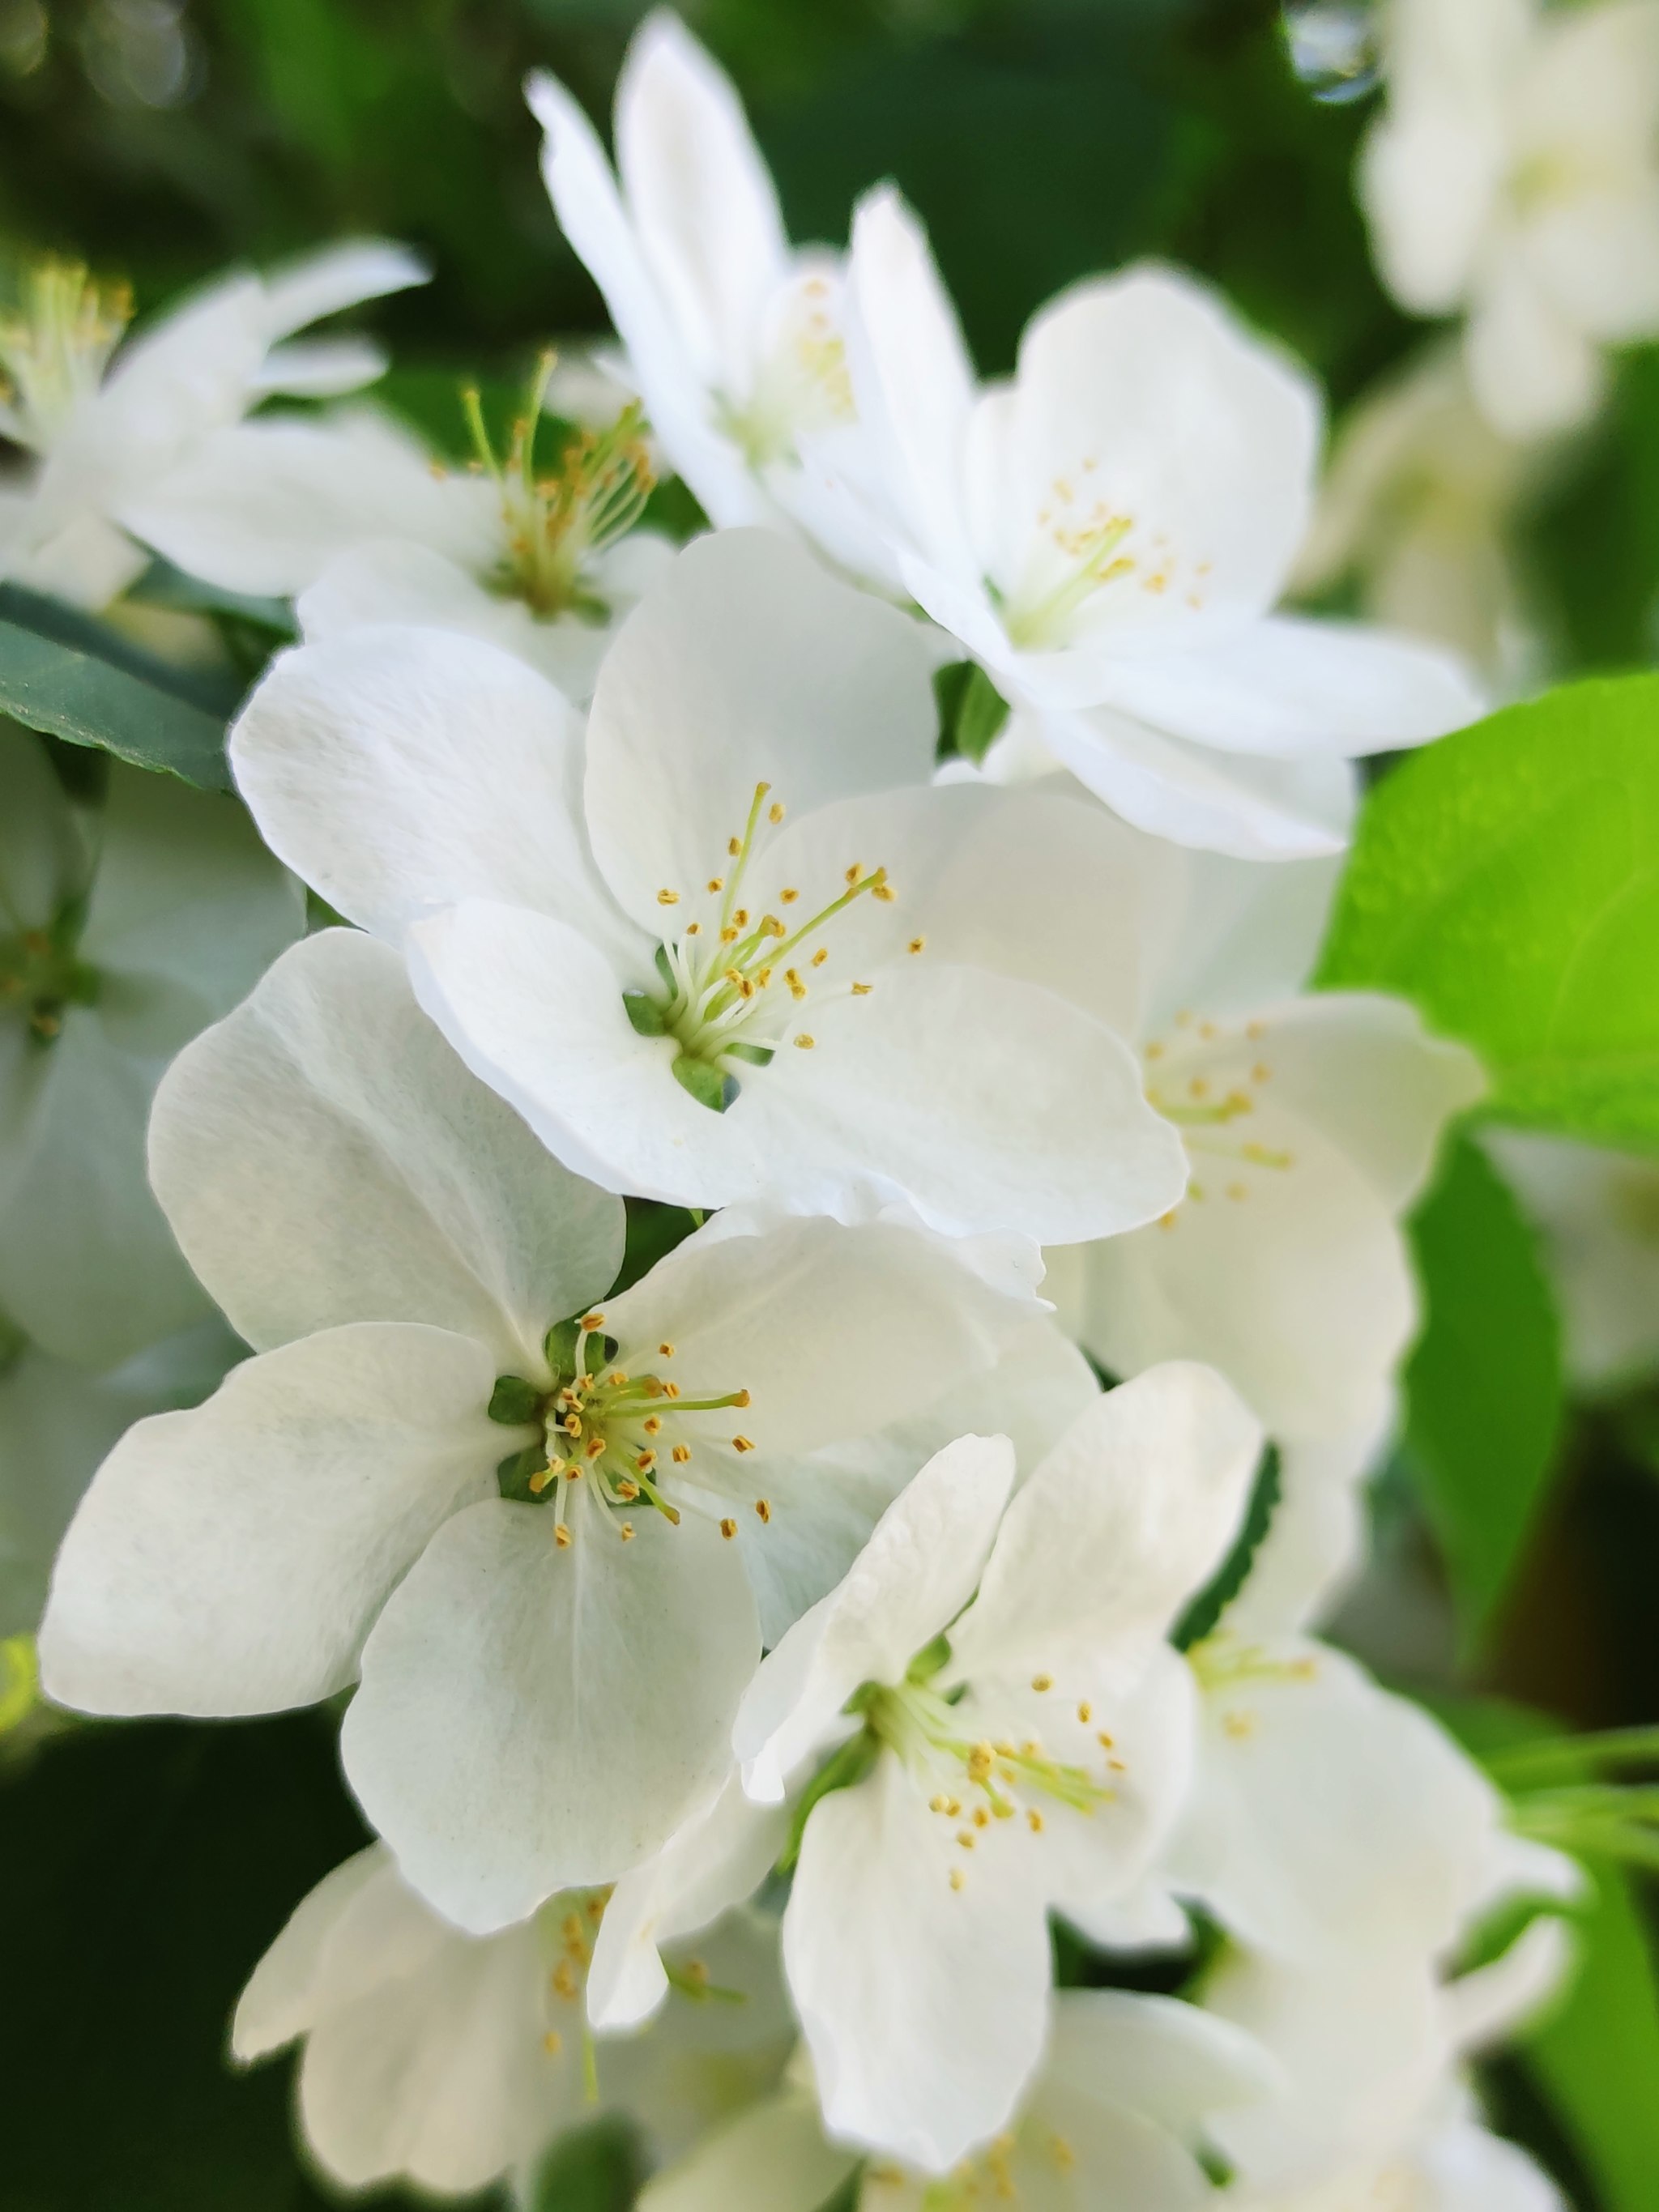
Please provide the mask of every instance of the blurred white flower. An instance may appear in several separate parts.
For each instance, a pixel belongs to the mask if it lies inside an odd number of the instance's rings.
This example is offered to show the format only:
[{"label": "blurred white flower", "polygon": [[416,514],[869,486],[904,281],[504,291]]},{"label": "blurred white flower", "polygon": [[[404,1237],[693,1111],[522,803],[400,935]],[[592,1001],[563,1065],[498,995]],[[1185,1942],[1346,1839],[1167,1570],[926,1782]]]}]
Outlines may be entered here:
[{"label": "blurred white flower", "polygon": [[[939,2174],[1005,2125],[1040,2063],[1050,2016],[1048,1909],[1118,1938],[1134,1915],[1133,1894],[1179,1808],[1191,1769],[1194,1715],[1190,1677],[1165,1635],[1231,1541],[1260,1447],[1261,1432],[1232,1391],[1210,1370],[1173,1364],[1109,1394],[1079,1418],[1012,1499],[1014,1454],[1006,1438],[964,1436],[933,1458],[889,1510],[842,1584],[798,1623],[765,1661],[744,1700],[732,1736],[749,1794],[763,1805],[799,1792],[804,1826],[784,1929],[785,1972],[812,2058],[829,2131]],[[1179,1937],[1182,1923],[1165,1907],[1133,1933]]]},{"label": "blurred white flower", "polygon": [[1185,1172],[1178,1139],[1145,1103],[1133,1057],[1098,1012],[1113,890],[1089,839],[1100,811],[1028,793],[931,786],[936,720],[928,653],[916,624],[825,574],[806,553],[768,531],[720,532],[689,546],[625,624],[601,672],[584,752],[565,703],[530,670],[484,644],[429,630],[368,629],[283,656],[252,699],[232,735],[234,772],[267,840],[343,913],[406,949],[420,1001],[474,1071],[511,1102],[567,1164],[611,1188],[700,1207],[763,1200],[849,1218],[901,1200],[945,1234],[1012,1233],[1061,1243],[1152,1220],[1178,1199]]},{"label": "blurred white flower", "polygon": [[531,78],[526,95],[545,133],[543,172],[561,227],[603,293],[626,355],[617,371],[637,390],[664,452],[717,526],[774,520],[774,489],[791,472],[802,433],[851,417],[852,401],[840,328],[841,256],[789,247],[774,188],[731,83],[672,13],[659,9],[647,17],[630,46],[617,88],[615,134],[620,189],[593,128],[565,88],[544,73]]},{"label": "blurred white flower", "polygon": [[1647,1380],[1659,1369],[1659,1160],[1571,1140],[1494,1129],[1483,1139],[1540,1233],[1564,1325],[1566,1362],[1575,1381],[1589,1389],[1607,1389]]},{"label": "blurred white flower", "polygon": [[209,1305],[190,1275],[145,1180],[144,1131],[153,1092],[169,1060],[187,1040],[234,1005],[304,926],[300,889],[264,851],[242,811],[222,796],[190,790],[172,777],[111,763],[106,801],[95,810],[70,804],[41,740],[15,727],[0,733],[0,1310],[45,1352],[96,1373],[207,1316]]},{"label": "blurred white flower", "polygon": [[145,538],[182,569],[233,592],[297,598],[305,636],[320,641],[368,623],[401,623],[454,629],[489,639],[528,661],[574,700],[586,700],[615,626],[672,556],[667,539],[635,528],[653,480],[643,428],[623,398],[599,427],[580,429],[555,454],[544,416],[554,363],[547,356],[501,452],[494,445],[474,394],[467,395],[477,458],[471,471],[443,466],[416,438],[384,414],[362,407],[329,418],[270,416],[218,431],[145,501],[141,520]]},{"label": "blurred white flower", "polygon": [[[1133,2212],[1188,2212],[1212,2197],[1200,2161],[1210,2115],[1265,2094],[1276,2073],[1248,2036],[1187,2003],[1116,1991],[1071,1989],[1057,1994],[1044,2063],[1010,2124],[968,2156],[946,2179],[877,2159],[865,2164],[851,2202],[856,2212],[966,2212],[973,2205],[1006,2198],[1035,2207],[1133,2207]],[[817,2212],[852,2175],[858,2154],[826,2139],[809,2079],[788,2080],[781,2089],[708,2135],[642,2192],[640,2212]]]},{"label": "blurred white flower", "polygon": [[1519,693],[1539,676],[1543,647],[1512,554],[1510,538],[1520,511],[1546,478],[1543,448],[1508,440],[1493,428],[1474,403],[1460,353],[1437,345],[1358,401],[1343,422],[1310,531],[1291,577],[1294,590],[1315,594],[1353,579],[1365,615],[1390,627],[1439,641],[1465,654],[1502,694]]},{"label": "blurred white flower", "polygon": [[1204,1360],[1225,1373],[1278,1440],[1331,1443],[1382,1425],[1395,1370],[1419,1323],[1419,1300],[1401,1222],[1428,1180],[1446,1122],[1480,1097],[1485,1079],[1466,1048],[1428,1036],[1412,1006],[1379,994],[1304,992],[1323,933],[1334,872],[1325,862],[1251,863],[1159,845],[1117,823],[1118,961],[1139,970],[1115,1024],[1139,1047],[1148,1098],[1181,1134],[1192,1170],[1183,1200],[1153,1225],[1052,1255],[1049,1291],[1079,1340],[1112,1372],[1127,1376],[1171,1357]]},{"label": "blurred white flower", "polygon": [[790,1220],[769,1231],[694,1237],[597,1312],[623,1257],[622,1201],[574,1177],[459,1063],[416,1006],[395,955],[366,937],[331,931],[295,947],[240,1011],[180,1055],[158,1096],[150,1141],[154,1181],[193,1266],[257,1352],[202,1407],[139,1424],[106,1460],[63,1546],[41,1640],[43,1680],[59,1701],[103,1712],[255,1713],[326,1697],[362,1674],[343,1735],[347,1775],[410,1879],[453,1920],[483,1932],[523,1917],[556,1888],[610,1880],[655,1851],[726,1771],[727,1732],[761,1649],[738,1522],[798,1521],[797,1547],[811,1553],[814,1450],[919,1412],[982,1370],[1031,1312],[911,1228]]},{"label": "blurred white flower", "polygon": [[1603,390],[1602,349],[1659,333],[1659,9],[1650,0],[1608,0],[1555,11],[1531,0],[1391,0],[1383,21],[1388,104],[1364,148],[1359,185],[1382,278],[1405,308],[1423,315],[1466,314],[1465,354],[1474,398],[1499,432],[1522,440],[1567,428],[1592,414]]},{"label": "blurred white flower", "polygon": [[1024,332],[1014,381],[980,390],[921,226],[893,191],[883,187],[862,202],[854,222],[846,309],[848,360],[859,416],[855,428],[808,437],[793,508],[835,559],[913,598],[1033,716],[1048,750],[1124,817],[1157,835],[1252,857],[1275,859],[1340,849],[1348,831],[1352,756],[1420,743],[1475,718],[1480,701],[1458,662],[1437,648],[1360,627],[1273,613],[1310,520],[1321,422],[1316,391],[1290,362],[1243,331],[1213,295],[1188,278],[1152,267],[1077,285],[1039,313]]},{"label": "blurred white flower", "polygon": [[469,2193],[526,2166],[559,2134],[607,2112],[626,2112],[643,2130],[654,2158],[675,2155],[696,2132],[776,2080],[792,2037],[777,1970],[775,1926],[751,1915],[733,1915],[676,1957],[675,1998],[646,2036],[595,2042],[584,2021],[584,1989],[606,1904],[604,1890],[568,1890],[548,1900],[532,1918],[489,1936],[471,1936],[445,1923],[401,1878],[389,1851],[376,1844],[336,1869],[305,1898],[261,1961],[236,2008],[231,2049],[244,2063],[301,2039],[297,2114],[306,2143],[335,2181],[355,2189],[398,2179],[442,2193]]},{"label": "blurred white flower", "polygon": [[367,241],[330,249],[269,278],[233,274],[186,301],[124,347],[109,367],[131,312],[125,291],[99,287],[77,265],[47,262],[28,275],[21,307],[0,319],[0,371],[6,380],[0,432],[37,458],[18,481],[0,492],[0,574],[91,609],[116,599],[149,565],[143,544],[145,502],[210,435],[276,393],[327,395],[350,390],[378,376],[386,364],[378,349],[356,338],[288,343],[297,331],[344,307],[424,281],[425,268],[402,247]]}]

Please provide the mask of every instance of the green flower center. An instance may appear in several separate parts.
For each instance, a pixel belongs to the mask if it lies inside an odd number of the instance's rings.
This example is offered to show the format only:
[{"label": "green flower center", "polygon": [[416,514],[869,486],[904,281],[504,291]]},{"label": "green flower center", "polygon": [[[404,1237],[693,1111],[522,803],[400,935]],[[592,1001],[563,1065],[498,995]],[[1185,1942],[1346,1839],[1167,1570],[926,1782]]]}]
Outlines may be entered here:
[{"label": "green flower center", "polygon": [[[868,869],[856,860],[845,868],[841,889],[799,922],[791,911],[803,900],[799,889],[786,885],[777,896],[785,914],[753,910],[744,902],[744,888],[755,854],[786,814],[781,802],[768,803],[771,785],[757,782],[744,827],[728,840],[725,865],[695,894],[665,886],[656,894],[661,908],[690,909],[679,935],[662,939],[654,958],[661,988],[624,991],[623,1002],[635,1029],[642,1035],[670,1037],[678,1048],[671,1067],[684,1088],[712,1110],[723,1111],[738,1094],[738,1066],[765,1066],[785,1044],[811,1051],[817,1041],[799,1012],[816,993],[821,1001],[870,995],[870,981],[820,980],[831,956],[828,945],[809,944],[862,897],[890,903],[896,896],[884,866]],[[925,941],[915,936],[907,949],[919,955]]]},{"label": "green flower center", "polygon": [[125,285],[101,286],[92,281],[84,264],[48,258],[26,272],[20,308],[0,317],[0,368],[5,379],[3,398],[13,417],[6,430],[38,453],[48,452],[78,403],[99,388],[107,362],[131,317],[131,295]]},{"label": "green flower center", "polygon": [[97,995],[99,979],[95,971],[76,956],[78,915],[68,909],[50,929],[26,929],[0,939],[0,1012],[22,1020],[33,1039],[42,1046],[50,1044],[60,1032],[68,1006],[91,1004]]}]

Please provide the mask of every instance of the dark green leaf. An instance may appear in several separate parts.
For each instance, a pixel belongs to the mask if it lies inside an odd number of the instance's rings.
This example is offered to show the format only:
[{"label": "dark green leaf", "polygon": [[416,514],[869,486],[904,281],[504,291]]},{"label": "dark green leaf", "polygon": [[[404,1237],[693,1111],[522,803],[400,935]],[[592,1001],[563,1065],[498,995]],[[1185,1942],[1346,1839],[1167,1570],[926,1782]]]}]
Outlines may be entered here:
[{"label": "dark green leaf", "polygon": [[1266,1536],[1280,1496],[1280,1468],[1278,1449],[1270,1444],[1261,1460],[1243,1523],[1232,1548],[1210,1583],[1194,1597],[1173,1632],[1172,1640],[1178,1650],[1186,1650],[1213,1633],[1223,1613],[1243,1587],[1254,1557]]},{"label": "dark green leaf", "polygon": [[940,726],[937,750],[941,759],[959,756],[978,764],[1007,720],[1011,709],[982,668],[972,660],[945,664],[934,672],[933,681]]},{"label": "dark green leaf", "polygon": [[231,784],[225,754],[226,722],[240,688],[172,666],[131,644],[93,617],[11,584],[0,585],[0,710],[28,727],[79,745],[96,747],[139,767],[169,772],[201,788],[228,789]]},{"label": "dark green leaf", "polygon": [[699,1217],[684,1208],[647,1199],[629,1197],[625,1200],[626,1222],[624,1255],[619,1275],[605,1294],[610,1297],[618,1296],[639,1280],[699,1226]]},{"label": "dark green leaf", "polygon": [[645,2165],[637,2136],[624,2120],[602,2119],[559,2138],[543,2158],[526,2199],[528,2212],[628,2212],[645,2178]]},{"label": "dark green leaf", "polygon": [[1477,1145],[1463,1138],[1449,1147],[1441,1176],[1410,1224],[1410,1237],[1425,1299],[1425,1328],[1405,1369],[1407,1455],[1445,1556],[1466,1638],[1478,1638],[1508,1588],[1555,1456],[1564,1411],[1559,1322],[1529,1227],[1509,1190]]},{"label": "dark green leaf", "polygon": [[1414,1000],[1435,1028],[1467,1040],[1481,1052],[1495,1082],[1491,1109],[1498,1118],[1613,1143],[1659,1146],[1659,678],[1647,676],[1577,684],[1504,711],[1411,757],[1374,789],[1365,809],[1321,970],[1324,985],[1388,988]]}]

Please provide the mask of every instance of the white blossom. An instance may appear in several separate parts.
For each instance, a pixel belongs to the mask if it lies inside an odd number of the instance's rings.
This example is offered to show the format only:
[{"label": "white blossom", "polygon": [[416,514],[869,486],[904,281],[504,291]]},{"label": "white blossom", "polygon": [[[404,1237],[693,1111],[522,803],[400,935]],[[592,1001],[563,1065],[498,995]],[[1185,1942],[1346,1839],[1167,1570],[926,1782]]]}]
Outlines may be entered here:
[{"label": "white blossom", "polygon": [[209,1305],[192,1280],[144,1178],[144,1128],[153,1092],[171,1056],[199,1030],[228,1009],[304,925],[299,889],[264,852],[242,812],[222,796],[191,791],[171,778],[111,763],[106,803],[94,809],[71,803],[40,740],[15,727],[0,734],[0,1310],[45,1352],[95,1373],[206,1317]]},{"label": "white blossom", "polygon": [[1012,1233],[1061,1243],[1152,1220],[1177,1200],[1186,1171],[1177,1137],[1144,1102],[1133,1059],[1099,1012],[1115,954],[1106,934],[1115,903],[1089,809],[1028,793],[930,786],[936,720],[927,651],[915,624],[824,574],[805,554],[770,532],[729,531],[688,547],[624,625],[601,672],[585,746],[565,702],[531,670],[483,643],[435,631],[370,628],[279,659],[232,733],[234,772],[268,842],[343,914],[405,948],[420,1000],[471,1067],[508,1100],[568,1165],[609,1188],[699,1207],[763,1200],[847,1218],[901,1200],[945,1234]]},{"label": "white blossom", "polygon": [[1073,1332],[1110,1371],[1128,1376],[1166,1358],[1199,1358],[1226,1373],[1277,1439],[1331,1442],[1380,1425],[1395,1367],[1419,1326],[1419,1301],[1401,1223],[1427,1182],[1446,1123],[1481,1096],[1485,1079],[1466,1048],[1430,1036],[1408,1004],[1378,994],[1303,990],[1325,927],[1333,872],[1326,863],[1261,864],[1171,849],[1115,824],[1121,999],[1111,1018],[1139,1046],[1148,1098],[1182,1138],[1191,1170],[1183,1199],[1154,1224],[1054,1256],[1054,1288]]},{"label": "white blossom", "polygon": [[[933,1458],[890,1507],[846,1579],[769,1653],[743,1702],[733,1735],[748,1793],[763,1805],[805,1790],[798,1863],[784,1924],[784,1962],[831,2132],[938,2174],[1004,2125],[1039,2063],[1049,2016],[1048,1910],[1121,1934],[1140,1881],[1178,1810],[1191,1767],[1193,1717],[1190,1677],[1164,1636],[1231,1542],[1261,1437],[1237,1396],[1211,1371],[1172,1364],[1096,1401],[1009,1499],[1015,1467],[1007,1439],[963,1436]],[[1170,1934],[1167,1911],[1139,1932]],[[833,1753],[832,1789],[815,1778]]]},{"label": "white blossom", "polygon": [[1383,17],[1388,105],[1364,146],[1359,183],[1380,271],[1401,305],[1420,315],[1466,314],[1465,353],[1475,398],[1499,431],[1525,440],[1573,425],[1593,412],[1603,388],[1602,350],[1659,332],[1659,9],[1648,0],[1607,0],[1558,12],[1534,0],[1391,0]]},{"label": "white blossom", "polygon": [[556,1888],[608,1881],[655,1851],[726,1771],[728,1729],[760,1651],[738,1523],[813,1516],[812,1452],[932,1406],[955,1377],[969,1380],[1031,1313],[913,1229],[792,1220],[770,1231],[693,1238],[612,1297],[624,1244],[622,1202],[569,1174],[453,1056],[416,1007],[394,955],[367,937],[331,931],[295,947],[244,1006],[176,1060],[157,1100],[150,1149],[155,1185],[192,1266],[256,1352],[201,1408],[140,1423],[103,1464],[64,1545],[40,1638],[44,1681],[58,1701],[105,1712],[254,1713],[324,1698],[362,1676],[343,1729],[346,1773],[409,1879],[453,1920],[483,1932],[523,1917]]},{"label": "white blossom", "polygon": [[80,266],[47,262],[29,276],[21,312],[0,320],[0,366],[7,382],[0,430],[35,458],[0,499],[0,572],[34,588],[96,610],[118,597],[147,567],[145,503],[173,471],[189,462],[201,442],[275,393],[326,395],[349,390],[378,376],[386,364],[377,349],[355,339],[289,342],[308,325],[340,309],[424,280],[423,266],[400,246],[365,241],[324,252],[269,278],[234,273],[189,299],[116,353],[131,308],[125,291],[96,286]]},{"label": "white blossom", "polygon": [[777,1972],[775,1929],[754,1916],[732,1916],[678,1958],[675,2000],[646,2037],[596,2043],[584,2024],[584,1991],[607,1905],[603,1889],[567,1891],[549,1899],[532,1918],[489,1936],[469,1936],[445,1923],[402,1879],[385,1846],[374,1844],[334,1869],[301,1904],[260,1963],[236,2008],[232,2053],[244,2063],[301,2039],[297,2115],[306,2143],[333,2180],[353,2189],[399,2179],[441,2193],[467,2193],[525,2166],[555,2138],[605,2112],[625,2112],[643,2127],[656,2157],[668,2156],[744,2097],[769,2088],[788,2050],[789,2029]]},{"label": "white blossom", "polygon": [[[1260,2096],[1276,2077],[1249,2037],[1185,2002],[1112,1990],[1069,1990],[1057,1995],[1045,2062],[1013,2120],[943,2179],[878,2159],[863,2166],[854,2201],[857,2212],[956,2212],[1000,2197],[1038,2206],[1133,2206],[1135,2212],[1185,2212],[1213,2198],[1199,2159],[1211,2114]],[[853,2173],[857,2154],[825,2139],[806,2069],[791,2068],[797,2078],[726,2123],[647,2186],[641,2212],[816,2212]]]},{"label": "white blossom", "polygon": [[776,520],[775,489],[791,471],[802,433],[851,418],[852,402],[840,329],[841,257],[819,249],[792,250],[784,232],[775,191],[729,81],[672,13],[659,9],[647,16],[632,42],[617,86],[615,131],[617,177],[583,111],[565,88],[545,73],[531,77],[528,100],[545,134],[543,171],[559,223],[603,294],[626,353],[617,369],[638,391],[663,450],[717,526]]},{"label": "white blossom", "polygon": [[808,437],[795,510],[836,559],[911,596],[1030,715],[1048,752],[1133,823],[1180,842],[1271,859],[1340,849],[1352,806],[1352,756],[1421,743],[1475,718],[1480,702],[1458,662],[1404,636],[1273,612],[1311,517],[1321,416],[1316,392],[1301,371],[1238,325],[1212,295],[1176,272],[1149,267],[1075,286],[1041,311],[1024,332],[1014,381],[978,389],[951,304],[916,220],[889,188],[862,202],[854,222],[846,307],[848,361],[858,414],[856,427]]}]

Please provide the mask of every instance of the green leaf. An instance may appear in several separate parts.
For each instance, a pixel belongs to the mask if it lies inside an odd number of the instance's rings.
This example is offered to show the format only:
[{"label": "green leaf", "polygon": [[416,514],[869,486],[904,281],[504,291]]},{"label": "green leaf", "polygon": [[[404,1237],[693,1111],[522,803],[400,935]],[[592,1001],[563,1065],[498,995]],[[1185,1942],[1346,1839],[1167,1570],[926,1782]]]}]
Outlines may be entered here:
[{"label": "green leaf", "polygon": [[487,1409],[488,1419],[506,1425],[523,1425],[535,1420],[541,1409],[542,1394],[525,1378],[505,1373],[496,1378]]},{"label": "green leaf", "polygon": [[1261,1462],[1243,1521],[1233,1547],[1208,1585],[1194,1597],[1174,1631],[1171,1639],[1178,1650],[1188,1650],[1212,1633],[1226,1607],[1243,1589],[1256,1552],[1266,1536],[1281,1494],[1280,1459],[1276,1447],[1269,1445]]},{"label": "green leaf", "polygon": [[655,1200],[629,1196],[624,1200],[626,1218],[623,1260],[617,1279],[608,1288],[606,1297],[622,1296],[701,1224],[702,1216],[685,1208]]},{"label": "green leaf", "polygon": [[939,717],[939,757],[942,759],[958,756],[979,763],[1009,717],[1010,707],[978,663],[964,660],[945,665],[934,671],[933,684]]},{"label": "green leaf", "polygon": [[1425,1328],[1405,1367],[1406,1455],[1444,1553],[1467,1641],[1476,1641],[1508,1589],[1553,1462],[1563,1419],[1564,1397],[1559,1322],[1529,1227],[1509,1190],[1479,1146],[1465,1137],[1449,1146],[1439,1180],[1411,1222],[1409,1232],[1425,1300]]},{"label": "green leaf", "polygon": [[1659,1980],[1651,1944],[1628,1878],[1613,1864],[1589,1862],[1592,1895],[1579,1919],[1580,1964],[1565,2000],[1524,2042],[1521,2054],[1596,2185],[1603,2212],[1651,2212],[1659,2165]]},{"label": "green leaf", "polygon": [[11,584],[0,585],[0,710],[24,726],[75,744],[98,748],[141,768],[167,772],[198,787],[228,791],[231,782],[225,752],[226,726],[241,687],[173,666],[128,643],[112,629],[80,611]]},{"label": "green leaf", "polygon": [[1467,1040],[1482,1054],[1495,1083],[1489,1110],[1498,1119],[1620,1145],[1659,1146],[1659,677],[1581,683],[1500,713],[1412,757],[1376,787],[1363,816],[1318,980],[1326,986],[1384,988],[1414,1000],[1433,1027]]}]

